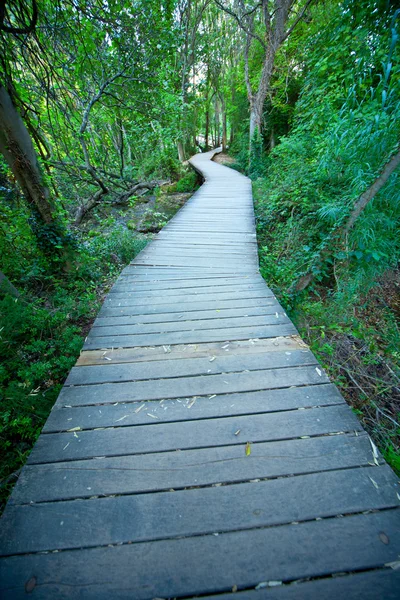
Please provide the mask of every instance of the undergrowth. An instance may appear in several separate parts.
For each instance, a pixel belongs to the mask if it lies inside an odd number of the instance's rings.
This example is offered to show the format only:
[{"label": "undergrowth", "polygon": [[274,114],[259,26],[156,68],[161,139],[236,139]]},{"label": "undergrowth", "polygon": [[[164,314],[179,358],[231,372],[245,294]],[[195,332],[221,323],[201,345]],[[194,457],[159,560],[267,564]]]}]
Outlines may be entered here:
[{"label": "undergrowth", "polygon": [[[134,236],[125,229],[117,227],[108,235],[80,241],[80,249],[75,263],[68,274],[49,274],[45,258],[38,253],[29,256],[21,253],[18,268],[14,272],[13,282],[20,291],[20,295],[17,299],[5,294],[0,300],[0,508],[2,508],[25,460],[39,434],[69,371],[76,361],[84,339],[107,291],[121,270],[146,244],[146,240]],[[18,249],[18,240],[14,238],[13,242]],[[7,274],[7,263],[2,267]],[[15,269],[16,255],[12,265]]]}]

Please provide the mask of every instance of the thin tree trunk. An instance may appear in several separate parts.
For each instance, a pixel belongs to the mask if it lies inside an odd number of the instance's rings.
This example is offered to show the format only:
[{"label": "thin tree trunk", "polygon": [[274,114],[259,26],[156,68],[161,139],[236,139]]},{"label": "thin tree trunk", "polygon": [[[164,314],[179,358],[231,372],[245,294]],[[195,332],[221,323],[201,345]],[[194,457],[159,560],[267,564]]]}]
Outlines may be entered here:
[{"label": "thin tree trunk", "polygon": [[207,103],[206,108],[206,112],[205,135],[205,150],[208,151],[209,149],[209,106]]},{"label": "thin tree trunk", "polygon": [[184,162],[185,160],[185,155],[183,143],[180,141],[177,142],[177,147],[179,160],[180,162]]},{"label": "thin tree trunk", "polygon": [[[380,174],[366,191],[360,195],[355,204],[352,211],[345,224],[335,235],[334,240],[339,240],[346,236],[352,228],[359,217],[368,205],[382,188],[388,180],[390,176],[400,164],[400,150],[397,150],[386,164]],[[315,274],[311,271],[298,280],[294,287],[295,291],[302,291],[307,288],[310,283],[314,280]],[[332,244],[322,251],[319,256],[319,263],[322,263],[326,256],[332,253]]]},{"label": "thin tree trunk", "polygon": [[222,121],[222,151],[225,152],[227,147],[227,124],[226,107],[225,102],[223,97],[221,97],[221,101]]},{"label": "thin tree trunk", "polygon": [[386,183],[390,176],[399,165],[400,163],[400,150],[398,150],[396,154],[394,154],[384,168],[381,173],[371,186],[359,197],[343,229],[344,235],[347,235],[360,215],[369,203]]}]

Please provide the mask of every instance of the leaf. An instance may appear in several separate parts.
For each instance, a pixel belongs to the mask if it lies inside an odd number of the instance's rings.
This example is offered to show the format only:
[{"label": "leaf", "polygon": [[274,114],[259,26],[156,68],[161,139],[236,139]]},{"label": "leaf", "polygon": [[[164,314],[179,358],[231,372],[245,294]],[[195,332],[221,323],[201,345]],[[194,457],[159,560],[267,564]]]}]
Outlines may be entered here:
[{"label": "leaf", "polygon": [[247,442],[245,448],[245,454],[246,456],[250,456],[251,452],[251,446],[250,442]]},{"label": "leaf", "polygon": [[67,430],[69,432],[73,432],[80,431],[81,429],[81,427],[77,426],[79,427],[75,427]]},{"label": "leaf", "polygon": [[375,465],[379,466],[379,463],[377,459],[379,458],[379,454],[376,446],[370,437],[369,438],[370,444],[371,444],[374,461]]},{"label": "leaf", "polygon": [[379,537],[382,543],[386,545],[390,544],[389,543],[389,538],[384,532],[380,532],[379,535]]}]

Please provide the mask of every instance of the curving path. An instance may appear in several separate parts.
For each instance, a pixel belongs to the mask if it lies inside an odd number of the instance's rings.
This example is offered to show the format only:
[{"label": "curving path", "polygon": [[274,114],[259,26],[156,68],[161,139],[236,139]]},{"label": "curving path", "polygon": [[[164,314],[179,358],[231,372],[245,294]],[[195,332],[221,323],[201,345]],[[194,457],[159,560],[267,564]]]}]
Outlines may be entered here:
[{"label": "curving path", "polygon": [[399,488],[396,476],[373,448],[367,434],[304,343],[259,274],[250,180],[238,173],[210,161],[214,152],[194,156],[191,164],[206,176],[205,184],[121,275],[105,302],[17,484],[1,521],[1,599],[33,598],[55,600],[66,598],[141,600],[202,597],[227,600],[353,599],[398,598],[400,541]]}]

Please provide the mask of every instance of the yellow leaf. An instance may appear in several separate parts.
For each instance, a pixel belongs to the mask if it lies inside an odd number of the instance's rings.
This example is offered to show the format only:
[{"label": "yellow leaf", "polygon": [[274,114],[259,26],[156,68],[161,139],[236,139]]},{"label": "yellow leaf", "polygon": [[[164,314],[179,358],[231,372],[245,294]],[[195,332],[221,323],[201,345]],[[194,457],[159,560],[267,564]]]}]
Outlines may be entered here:
[{"label": "yellow leaf", "polygon": [[248,442],[246,443],[245,452],[246,456],[249,456],[251,453],[251,447],[250,442]]}]

